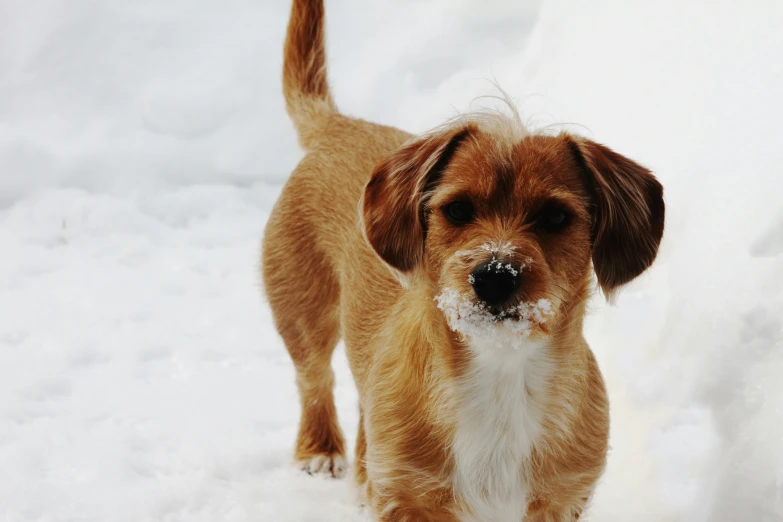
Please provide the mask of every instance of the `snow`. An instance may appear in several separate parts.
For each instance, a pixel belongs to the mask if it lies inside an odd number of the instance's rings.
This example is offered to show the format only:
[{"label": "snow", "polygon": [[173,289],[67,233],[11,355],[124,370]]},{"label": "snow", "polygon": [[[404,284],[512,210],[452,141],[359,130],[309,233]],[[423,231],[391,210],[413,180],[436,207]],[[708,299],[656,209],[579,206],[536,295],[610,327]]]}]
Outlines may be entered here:
[{"label": "snow", "polygon": [[[554,313],[551,302],[545,298],[534,302],[522,302],[514,307],[495,315],[482,303],[468,298],[455,289],[446,287],[435,299],[437,306],[444,314],[450,328],[474,346],[482,346],[489,350],[501,350],[509,348],[517,350],[528,344],[535,325],[545,323],[549,316]],[[469,281],[473,276],[469,275]]]},{"label": "snow", "polygon": [[[299,408],[291,365],[259,293],[258,250],[264,222],[281,186],[301,155],[280,94],[281,51],[288,3],[252,0],[6,0],[0,4],[0,456],[0,519],[16,522],[115,521],[365,521],[350,482],[308,477],[290,466]],[[654,169],[666,188],[667,230],[656,266],[625,289],[613,307],[594,299],[586,330],[606,377],[612,408],[612,446],[607,473],[597,489],[589,521],[783,521],[783,215],[782,147],[783,11],[776,2],[652,2],[553,0],[470,2],[466,0],[328,0],[330,73],[337,103],[348,113],[420,132],[467,108],[474,97],[493,93],[492,79],[519,100],[523,116],[534,127],[564,126],[602,142]],[[341,349],[335,359],[337,403],[345,433],[352,443],[357,423],[356,395]]]}]

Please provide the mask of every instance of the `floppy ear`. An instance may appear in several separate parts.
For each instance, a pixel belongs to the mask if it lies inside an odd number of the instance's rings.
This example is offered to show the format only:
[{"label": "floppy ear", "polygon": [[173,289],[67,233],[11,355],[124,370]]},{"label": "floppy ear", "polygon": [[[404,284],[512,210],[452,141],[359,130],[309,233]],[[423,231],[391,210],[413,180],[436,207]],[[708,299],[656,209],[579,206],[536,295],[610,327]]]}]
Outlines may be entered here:
[{"label": "floppy ear", "polygon": [[664,228],[665,208],[662,186],[649,170],[604,146],[586,139],[569,137],[570,145],[585,173],[594,204],[592,233],[593,247],[593,263],[599,283],[605,295],[609,296],[618,287],[634,279],[650,266],[656,257]]},{"label": "floppy ear", "polygon": [[472,129],[469,125],[456,128],[447,128],[409,142],[376,167],[366,185],[360,210],[366,239],[383,261],[402,274],[412,271],[420,261],[423,254],[426,229],[425,217],[422,212],[426,193],[434,187],[460,143],[468,136]]}]

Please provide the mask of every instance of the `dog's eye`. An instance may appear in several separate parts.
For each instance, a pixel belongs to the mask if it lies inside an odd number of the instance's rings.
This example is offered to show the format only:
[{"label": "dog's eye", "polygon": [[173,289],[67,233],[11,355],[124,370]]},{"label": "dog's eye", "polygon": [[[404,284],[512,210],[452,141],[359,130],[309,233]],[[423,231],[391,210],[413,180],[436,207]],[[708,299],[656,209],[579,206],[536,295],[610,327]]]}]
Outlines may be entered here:
[{"label": "dog's eye", "polygon": [[536,218],[536,225],[543,230],[549,232],[557,232],[565,228],[568,224],[570,220],[569,214],[561,208],[554,206],[547,206],[539,212]]},{"label": "dog's eye", "polygon": [[467,201],[455,201],[445,206],[444,212],[449,221],[456,225],[463,225],[468,223],[473,220],[474,210],[472,204]]}]

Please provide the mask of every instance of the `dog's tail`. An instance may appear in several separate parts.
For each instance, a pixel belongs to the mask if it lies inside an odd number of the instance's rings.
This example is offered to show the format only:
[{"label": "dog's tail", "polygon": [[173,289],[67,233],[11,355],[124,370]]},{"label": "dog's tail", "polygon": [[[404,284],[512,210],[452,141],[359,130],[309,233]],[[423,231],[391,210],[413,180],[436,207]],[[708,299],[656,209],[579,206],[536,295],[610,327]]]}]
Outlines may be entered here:
[{"label": "dog's tail", "polygon": [[312,147],[323,125],[329,118],[337,113],[329,88],[327,78],[324,27],[324,0],[293,0],[285,44],[283,74],[283,88],[287,111],[298,133],[300,143],[306,150]]}]

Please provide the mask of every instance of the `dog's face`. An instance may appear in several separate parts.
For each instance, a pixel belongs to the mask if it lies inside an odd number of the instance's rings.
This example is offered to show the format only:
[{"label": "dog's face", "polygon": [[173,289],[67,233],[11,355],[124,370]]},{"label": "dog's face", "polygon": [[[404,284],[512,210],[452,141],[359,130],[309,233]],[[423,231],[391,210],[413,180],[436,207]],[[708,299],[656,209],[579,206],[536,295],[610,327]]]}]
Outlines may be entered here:
[{"label": "dog's face", "polygon": [[664,209],[661,186],[647,169],[594,142],[566,135],[513,137],[513,133],[486,132],[474,124],[457,125],[409,143],[377,167],[366,187],[362,207],[365,235],[377,254],[403,279],[408,278],[431,285],[433,295],[454,330],[475,341],[489,338],[493,343],[551,333],[588,294],[591,260],[605,294],[636,277],[653,262],[663,233]]}]

